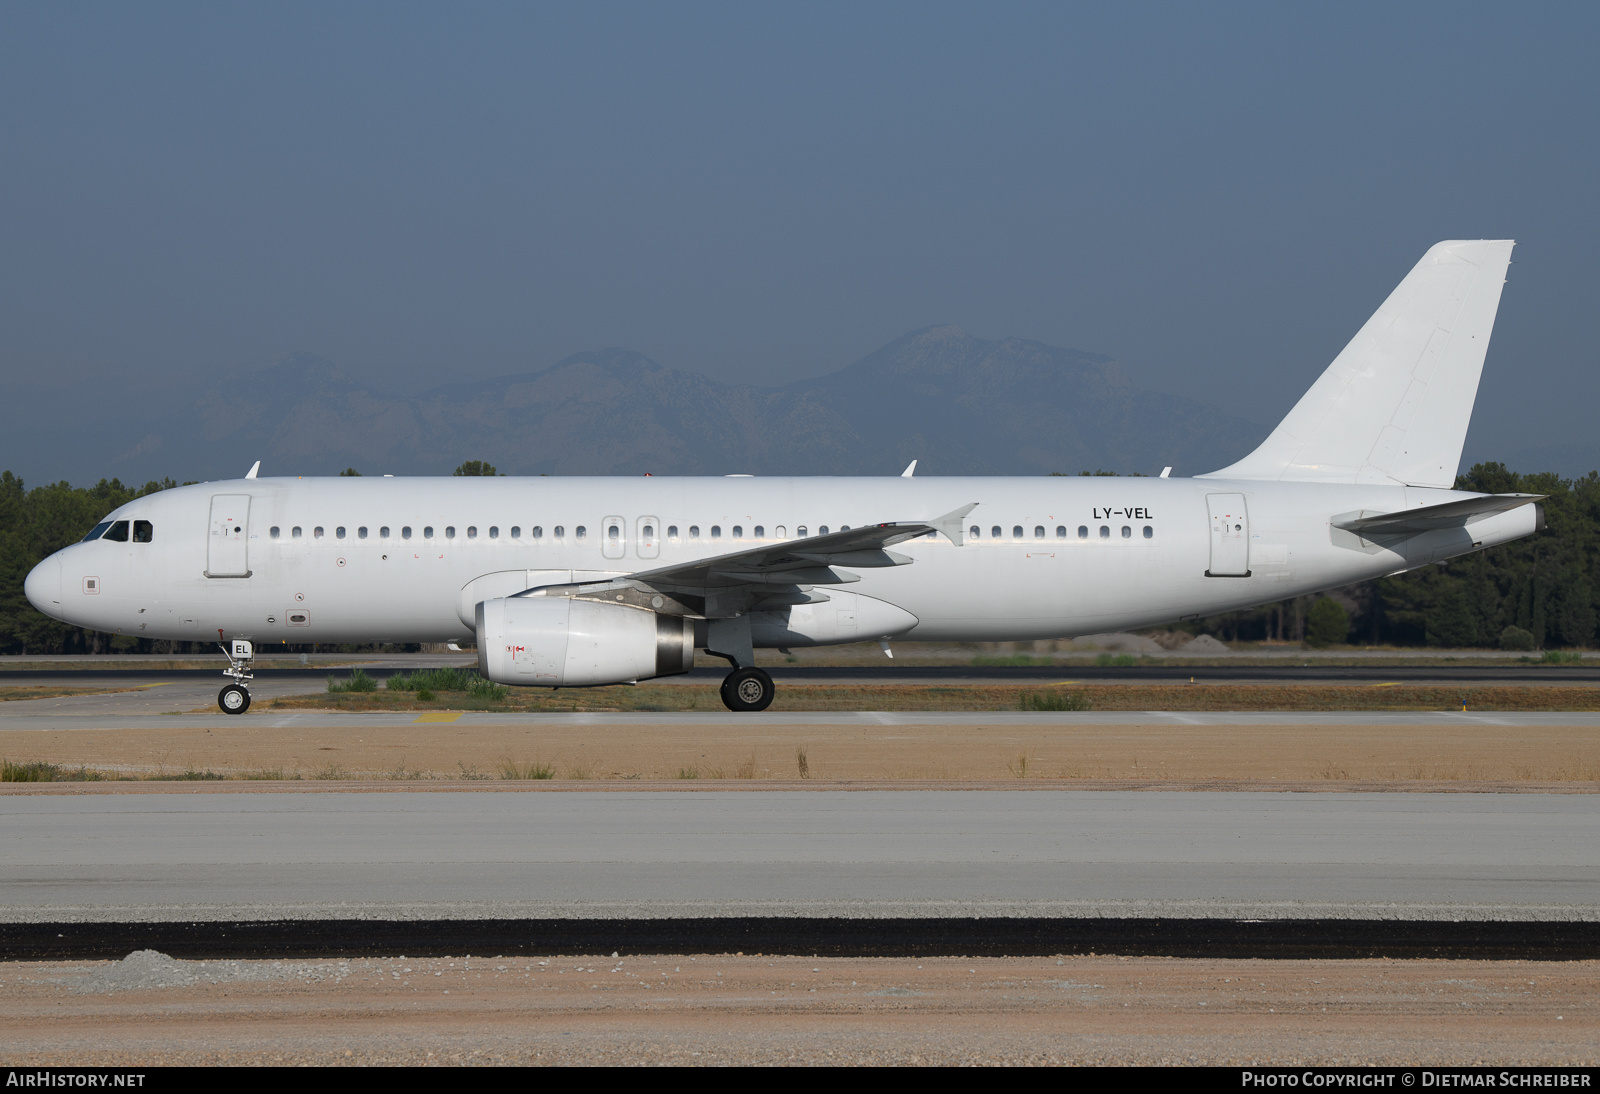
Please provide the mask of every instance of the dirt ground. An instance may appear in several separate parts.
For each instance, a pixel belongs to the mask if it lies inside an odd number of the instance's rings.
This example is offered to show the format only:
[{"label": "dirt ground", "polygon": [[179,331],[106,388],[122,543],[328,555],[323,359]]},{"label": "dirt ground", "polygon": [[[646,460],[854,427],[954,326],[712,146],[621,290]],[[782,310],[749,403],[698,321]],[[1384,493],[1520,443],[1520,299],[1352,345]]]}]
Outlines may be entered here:
[{"label": "dirt ground", "polygon": [[[1177,711],[1315,711],[1348,710],[1600,711],[1600,685],[1515,685],[1406,684],[1320,685],[1171,683],[1163,684],[1060,682],[1042,684],[781,684],[771,708],[774,712],[841,711],[1012,711],[1016,710]],[[671,682],[588,689],[503,688],[500,699],[476,698],[464,692],[443,692],[424,702],[413,692],[380,690],[351,693],[319,692],[273,698],[268,708],[355,711],[440,710],[510,712],[722,711],[717,685]],[[209,713],[209,704],[195,713]]]},{"label": "dirt ground", "polygon": [[612,779],[881,780],[1153,780],[1163,782],[1438,782],[1595,784],[1600,781],[1600,726],[1506,726],[1457,724],[1303,725],[876,725],[748,725],[710,719],[692,725],[482,725],[433,722],[387,727],[198,723],[178,729],[0,730],[0,757],[16,762],[38,761],[132,777],[210,775],[262,779],[494,779],[544,773],[558,780]]},{"label": "dirt ground", "polygon": [[0,963],[0,1042],[8,1065],[313,1064],[1253,1064],[1594,1064],[1600,1060],[1600,962],[1186,960],[1118,957],[824,959],[762,955],[605,956],[177,962],[145,950],[123,962]]}]

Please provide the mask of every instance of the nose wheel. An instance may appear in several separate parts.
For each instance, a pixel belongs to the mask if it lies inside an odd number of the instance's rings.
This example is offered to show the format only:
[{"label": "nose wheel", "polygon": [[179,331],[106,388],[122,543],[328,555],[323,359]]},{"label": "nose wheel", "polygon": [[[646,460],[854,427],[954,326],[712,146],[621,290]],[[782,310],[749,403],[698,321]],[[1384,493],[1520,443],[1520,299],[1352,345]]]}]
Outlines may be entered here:
[{"label": "nose wheel", "polygon": [[219,692],[218,701],[219,707],[224,713],[236,715],[245,713],[250,706],[251,698],[249,691],[241,684],[228,684]]},{"label": "nose wheel", "polygon": [[720,691],[722,702],[733,712],[756,712],[764,710],[771,704],[775,696],[775,686],[769,674],[759,668],[747,667],[732,671],[723,681]]}]

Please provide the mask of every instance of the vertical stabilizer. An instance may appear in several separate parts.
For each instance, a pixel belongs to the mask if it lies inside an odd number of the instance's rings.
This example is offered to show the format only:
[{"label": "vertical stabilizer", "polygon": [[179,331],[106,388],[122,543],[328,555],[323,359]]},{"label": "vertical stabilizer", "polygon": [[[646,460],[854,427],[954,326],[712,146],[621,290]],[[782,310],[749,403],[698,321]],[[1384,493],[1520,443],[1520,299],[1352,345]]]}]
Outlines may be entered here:
[{"label": "vertical stabilizer", "polygon": [[1273,432],[1254,452],[1231,466],[1201,477],[1451,487],[1454,483],[1514,240],[1443,241],[1430,249]]}]

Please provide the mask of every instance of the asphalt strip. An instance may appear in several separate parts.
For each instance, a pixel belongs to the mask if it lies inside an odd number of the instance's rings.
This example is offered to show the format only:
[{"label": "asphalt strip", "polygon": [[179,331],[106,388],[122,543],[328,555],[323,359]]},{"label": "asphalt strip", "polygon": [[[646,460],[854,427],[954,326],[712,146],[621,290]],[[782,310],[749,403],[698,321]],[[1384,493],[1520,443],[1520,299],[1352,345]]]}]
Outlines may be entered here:
[{"label": "asphalt strip", "polygon": [[406,956],[528,956],[602,954],[625,957],[651,954],[724,953],[834,957],[1113,955],[1187,958],[1569,960],[1600,959],[1600,922],[1277,919],[1270,920],[997,917],[913,918],[722,917],[657,919],[300,920],[244,922],[128,922],[0,924],[0,961],[120,959],[138,950],[156,950],[180,959],[237,959]]}]

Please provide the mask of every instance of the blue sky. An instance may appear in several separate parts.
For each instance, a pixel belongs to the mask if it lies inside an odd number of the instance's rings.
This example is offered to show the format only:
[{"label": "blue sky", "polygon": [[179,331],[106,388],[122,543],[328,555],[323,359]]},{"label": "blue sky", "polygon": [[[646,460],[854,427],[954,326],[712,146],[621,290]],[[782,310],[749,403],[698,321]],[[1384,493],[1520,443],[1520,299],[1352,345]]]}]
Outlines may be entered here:
[{"label": "blue sky", "polygon": [[8,4],[0,10],[0,371],[25,403],[67,389],[92,400],[98,377],[132,372],[164,379],[227,376],[300,349],[332,358],[353,375],[400,390],[539,367],[578,350],[620,345],[716,378],[772,385],[837,369],[915,327],[953,322],[982,337],[1016,336],[1116,355],[1139,382],[1204,399],[1268,425],[1279,418],[1429,245],[1447,237],[1519,239],[1468,447],[1468,460],[1556,444],[1593,446],[1600,377],[1591,329],[1596,301],[1600,9],[1591,4],[727,4]]}]

